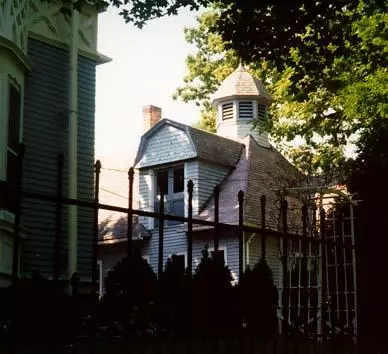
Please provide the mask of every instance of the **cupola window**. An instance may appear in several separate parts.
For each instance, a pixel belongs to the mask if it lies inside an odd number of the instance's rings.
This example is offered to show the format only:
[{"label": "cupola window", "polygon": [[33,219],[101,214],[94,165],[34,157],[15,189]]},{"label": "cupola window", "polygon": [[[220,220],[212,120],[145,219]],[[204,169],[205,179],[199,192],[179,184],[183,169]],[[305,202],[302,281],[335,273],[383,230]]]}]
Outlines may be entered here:
[{"label": "cupola window", "polygon": [[248,120],[249,120],[253,119],[254,115],[253,110],[253,102],[251,101],[242,101],[238,103],[238,115],[239,119]]},{"label": "cupola window", "polygon": [[258,114],[258,120],[261,121],[266,121],[266,106],[261,104],[258,104],[257,112]]},{"label": "cupola window", "polygon": [[233,117],[233,110],[234,112],[233,102],[227,102],[222,105],[222,120],[232,119]]}]

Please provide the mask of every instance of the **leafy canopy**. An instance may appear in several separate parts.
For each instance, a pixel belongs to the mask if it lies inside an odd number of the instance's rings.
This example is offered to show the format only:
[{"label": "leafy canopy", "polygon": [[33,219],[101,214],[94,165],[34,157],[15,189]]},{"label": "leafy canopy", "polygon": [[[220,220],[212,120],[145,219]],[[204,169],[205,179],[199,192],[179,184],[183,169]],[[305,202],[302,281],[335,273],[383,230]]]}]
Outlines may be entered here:
[{"label": "leafy canopy", "polygon": [[186,61],[188,73],[184,78],[184,85],[176,90],[175,97],[187,102],[192,100],[203,107],[200,127],[215,131],[215,115],[210,109],[210,96],[225,77],[237,67],[239,60],[243,61],[251,73],[259,77],[271,92],[274,102],[270,108],[270,118],[266,126],[278,148],[284,152],[303,170],[310,173],[326,171],[341,167],[345,160],[345,149],[352,143],[357,143],[361,133],[369,128],[376,119],[387,116],[388,16],[386,12],[386,1],[362,1],[348,0],[333,2],[324,0],[307,4],[301,1],[283,2],[273,0],[258,2],[240,0],[216,5],[212,9],[199,17],[197,27],[185,29],[186,40],[197,47],[197,54],[188,56]]}]

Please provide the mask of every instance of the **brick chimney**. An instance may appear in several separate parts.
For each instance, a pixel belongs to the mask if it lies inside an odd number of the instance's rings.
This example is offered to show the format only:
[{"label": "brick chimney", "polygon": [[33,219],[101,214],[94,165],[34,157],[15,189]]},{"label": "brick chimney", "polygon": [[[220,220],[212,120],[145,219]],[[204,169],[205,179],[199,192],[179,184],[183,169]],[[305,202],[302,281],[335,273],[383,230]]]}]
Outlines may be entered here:
[{"label": "brick chimney", "polygon": [[146,132],[159,122],[161,119],[161,108],[152,105],[148,105],[143,107],[143,116],[144,132]]}]

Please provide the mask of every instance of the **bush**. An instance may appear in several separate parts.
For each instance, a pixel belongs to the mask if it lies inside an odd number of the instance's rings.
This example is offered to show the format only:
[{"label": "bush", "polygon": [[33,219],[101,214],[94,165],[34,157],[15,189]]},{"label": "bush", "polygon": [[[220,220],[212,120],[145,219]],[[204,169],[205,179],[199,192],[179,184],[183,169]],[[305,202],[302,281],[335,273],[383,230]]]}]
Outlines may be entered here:
[{"label": "bush", "polygon": [[157,285],[156,276],[149,265],[146,260],[142,258],[140,252],[135,251],[131,257],[126,257],[115,266],[113,270],[109,272],[106,284],[106,295],[102,298],[99,311],[99,317],[100,323],[108,326],[114,329],[115,334],[124,337],[140,337],[144,336],[155,335],[157,331],[155,323],[155,306]]},{"label": "bush", "polygon": [[265,260],[261,260],[251,269],[248,267],[240,282],[240,301],[247,330],[251,334],[262,337],[268,337],[275,336],[277,331],[277,313],[278,293],[273,281],[272,272]]},{"label": "bush", "polygon": [[215,251],[213,259],[209,257],[208,247],[206,246],[202,253],[202,258],[200,263],[197,267],[193,280],[193,304],[192,308],[193,328],[193,334],[204,336],[219,337],[234,334],[239,330],[240,324],[236,307],[238,304],[236,292],[232,285],[233,278],[229,269],[224,263],[223,259]]},{"label": "bush", "polygon": [[159,283],[159,315],[160,326],[165,330],[167,335],[185,334],[190,325],[191,303],[190,279],[187,276],[185,270],[177,260],[176,255],[172,255],[172,257],[168,259],[166,266]]}]

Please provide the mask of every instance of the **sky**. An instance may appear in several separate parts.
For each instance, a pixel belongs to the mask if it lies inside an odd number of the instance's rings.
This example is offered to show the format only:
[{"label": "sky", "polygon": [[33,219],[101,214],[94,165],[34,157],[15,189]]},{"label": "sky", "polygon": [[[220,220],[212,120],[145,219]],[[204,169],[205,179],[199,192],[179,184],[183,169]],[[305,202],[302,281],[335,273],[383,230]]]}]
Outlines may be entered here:
[{"label": "sky", "polygon": [[184,27],[194,26],[197,13],[183,10],[178,16],[166,17],[161,19],[153,20],[142,29],[138,29],[126,23],[118,14],[118,10],[111,7],[107,11],[99,16],[98,45],[99,52],[111,58],[112,62],[97,66],[96,93],[96,158],[100,159],[103,166],[128,169],[135,154],[143,130],[142,107],[151,104],[162,108],[162,118],[167,118],[189,124],[193,123],[199,119],[199,110],[197,106],[173,100],[172,95],[178,86],[183,85],[183,78],[186,72],[185,59],[189,53],[195,52],[195,48],[186,43],[184,37]]},{"label": "sky", "polygon": [[[98,41],[98,51],[113,60],[97,67],[96,89],[96,146],[96,159],[100,159],[103,167],[100,178],[100,202],[126,207],[127,203],[128,183],[127,171],[133,161],[143,130],[142,110],[143,106],[151,104],[162,108],[162,117],[189,124],[199,120],[199,110],[197,106],[173,100],[172,95],[178,86],[183,85],[183,78],[186,72],[185,59],[189,53],[193,53],[195,48],[186,43],[184,37],[184,28],[194,26],[197,13],[188,11],[181,11],[179,15],[150,21],[142,30],[125,23],[118,13],[117,9],[111,7],[99,16]],[[109,212],[100,212],[101,220],[107,217],[116,219],[121,215]]]}]

